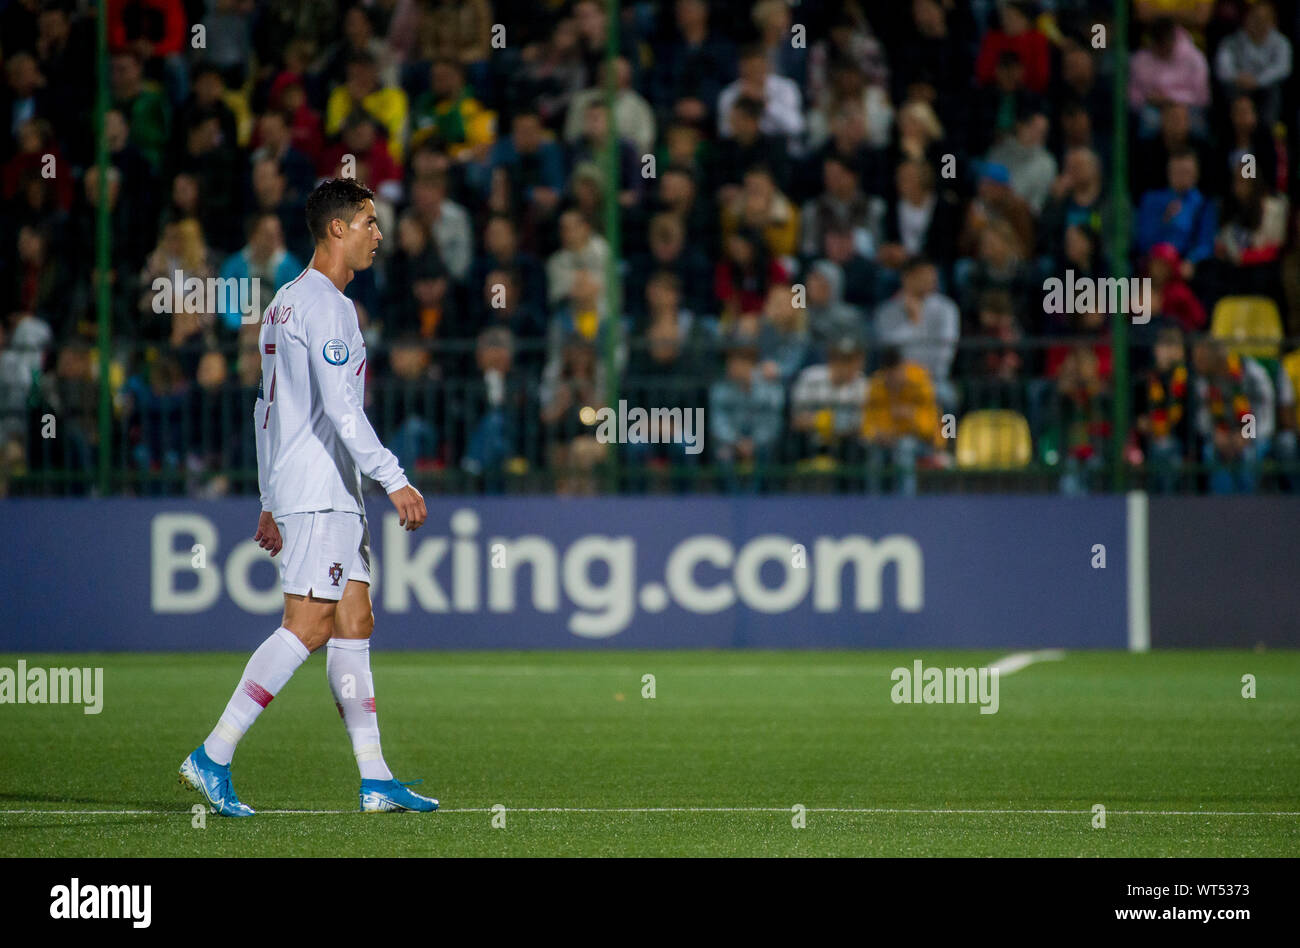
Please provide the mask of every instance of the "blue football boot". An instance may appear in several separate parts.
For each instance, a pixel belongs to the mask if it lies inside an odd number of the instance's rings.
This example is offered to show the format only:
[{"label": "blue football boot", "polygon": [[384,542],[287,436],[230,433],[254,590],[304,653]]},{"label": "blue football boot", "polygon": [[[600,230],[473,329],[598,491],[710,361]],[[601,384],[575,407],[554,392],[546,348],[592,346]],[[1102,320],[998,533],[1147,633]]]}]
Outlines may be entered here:
[{"label": "blue football boot", "polygon": [[219,765],[212,761],[201,745],[183,761],[179,771],[179,781],[182,786],[200,793],[205,797],[212,813],[230,817],[244,817],[254,815],[254,810],[239,800],[232,786],[229,765]]},{"label": "blue football boot", "polygon": [[402,783],[395,779],[386,780],[364,779],[361,783],[359,795],[361,813],[382,812],[430,812],[438,809],[439,800],[422,796],[411,791],[407,787],[423,782],[419,780],[408,783]]}]

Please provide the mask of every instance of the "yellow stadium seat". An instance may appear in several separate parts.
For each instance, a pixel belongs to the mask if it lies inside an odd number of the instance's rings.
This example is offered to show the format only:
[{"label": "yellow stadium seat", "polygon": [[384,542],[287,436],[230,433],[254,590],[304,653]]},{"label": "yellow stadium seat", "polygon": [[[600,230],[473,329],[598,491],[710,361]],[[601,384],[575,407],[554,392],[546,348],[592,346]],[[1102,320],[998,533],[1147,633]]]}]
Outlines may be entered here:
[{"label": "yellow stadium seat", "polygon": [[1270,298],[1253,296],[1236,296],[1222,298],[1214,308],[1211,325],[1212,335],[1228,344],[1231,350],[1241,355],[1276,359],[1279,351],[1279,342],[1284,336],[1280,315],[1276,305]]},{"label": "yellow stadium seat", "polygon": [[974,411],[965,415],[958,426],[956,450],[957,467],[971,469],[998,469],[1021,468],[1029,465],[1032,455],[1032,443],[1028,424],[1024,416],[1013,410],[996,409]]}]

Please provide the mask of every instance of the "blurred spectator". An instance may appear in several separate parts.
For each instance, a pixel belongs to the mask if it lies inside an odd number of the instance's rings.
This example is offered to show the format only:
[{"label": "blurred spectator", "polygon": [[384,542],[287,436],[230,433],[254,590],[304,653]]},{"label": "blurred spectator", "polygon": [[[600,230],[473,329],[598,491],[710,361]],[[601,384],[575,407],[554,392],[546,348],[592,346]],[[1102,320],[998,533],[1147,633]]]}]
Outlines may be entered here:
[{"label": "blurred spectator", "polygon": [[839,63],[852,63],[861,68],[869,85],[888,87],[890,75],[888,59],[881,42],[874,32],[858,0],[848,0],[831,16],[825,37],[815,40],[809,49],[808,62],[807,97],[810,102],[821,103],[830,86],[832,69]]},{"label": "blurred spectator", "polygon": [[[608,120],[609,112],[605,102],[597,97],[583,100],[584,124],[572,143],[570,163],[575,169],[583,163],[590,163],[600,170],[603,193],[604,155],[608,141],[609,127]],[[639,205],[642,195],[648,191],[647,179],[643,175],[642,153],[634,143],[621,135],[618,141],[618,201],[625,214]],[[575,105],[581,100],[575,97]]]},{"label": "blurred spectator", "polygon": [[790,164],[785,142],[780,136],[763,133],[759,127],[763,107],[761,101],[745,96],[735,100],[731,107],[730,120],[733,135],[717,143],[717,179],[713,183],[720,186],[718,197],[724,206],[735,199],[744,174],[753,167],[766,166],[780,186],[790,182]]},{"label": "blurred spectator", "polygon": [[433,462],[438,448],[438,433],[434,424],[435,413],[434,394],[440,381],[434,371],[428,342],[414,333],[395,337],[388,355],[392,377],[382,390],[386,409],[384,413],[391,426],[389,438],[386,442],[406,471],[414,471]]},{"label": "blurred spectator", "polygon": [[[641,155],[652,153],[656,138],[656,120],[651,106],[631,85],[631,67],[626,58],[619,57],[615,60],[616,90],[614,111],[616,128],[620,138],[629,141],[637,150],[638,167]],[[564,140],[572,145],[586,134],[590,145],[591,134],[587,131],[588,107],[593,101],[606,105],[605,69],[602,63],[600,80],[598,84],[575,95],[569,103],[564,129]],[[604,117],[608,128],[608,113]]]},{"label": "blurred spectator", "polygon": [[877,256],[878,263],[891,270],[898,270],[910,256],[924,254],[946,269],[956,258],[957,232],[960,225],[960,210],[956,203],[936,193],[933,168],[920,160],[907,160],[898,166],[895,177],[898,197],[884,217],[884,242]]},{"label": "blurred spectator", "polygon": [[16,236],[16,265],[14,269],[12,287],[7,287],[3,303],[6,312],[30,313],[44,322],[54,326],[63,339],[74,327],[68,320],[68,309],[74,287],[64,261],[51,251],[50,234],[29,225],[21,227]]},{"label": "blurred spectator", "polygon": [[1182,331],[1176,328],[1168,327],[1159,331],[1154,348],[1154,366],[1147,372],[1146,383],[1141,392],[1135,426],[1143,441],[1147,463],[1153,474],[1153,486],[1163,494],[1174,490],[1188,453],[1187,397],[1189,392],[1188,373]]},{"label": "blurred spectator", "polygon": [[1108,401],[1111,379],[1095,350],[1085,344],[1069,347],[1055,374],[1056,390],[1055,423],[1039,448],[1048,452],[1050,463],[1061,463],[1063,470],[1060,481],[1060,492],[1069,495],[1086,494],[1109,452],[1108,445],[1112,432]]},{"label": "blurred spectator", "polygon": [[5,321],[3,347],[0,351],[0,444],[5,444],[10,440],[25,441],[27,436],[29,400],[38,386],[49,349],[54,340],[52,328],[42,319],[29,312],[11,312]]},{"label": "blurred spectator", "polygon": [[977,90],[974,105],[973,127],[970,132],[968,145],[972,153],[983,153],[1013,134],[1016,115],[1026,107],[1025,103],[1032,100],[1033,94],[1028,92],[1025,85],[1025,67],[1023,61],[1012,51],[1004,51],[997,60],[992,84]]},{"label": "blurred spectator", "polygon": [[863,412],[866,404],[868,383],[864,372],[865,358],[861,340],[855,335],[849,334],[836,339],[828,348],[825,362],[808,366],[800,372],[790,391],[790,430],[804,436],[807,446],[802,456],[829,455],[845,461],[856,460],[863,424]]},{"label": "blurred spectator", "polygon": [[687,244],[685,226],[676,215],[664,212],[651,218],[648,230],[648,253],[634,259],[628,274],[628,298],[634,301],[644,298],[643,282],[653,271],[666,270],[673,273],[679,281],[683,305],[699,315],[715,313],[712,279],[713,275],[707,255],[696,243]]},{"label": "blurred spectator", "polygon": [[855,307],[874,308],[881,282],[881,271],[872,261],[857,250],[853,229],[841,223],[832,223],[826,229],[822,247],[825,261],[835,265],[843,276],[844,289],[843,294],[844,301]]},{"label": "blurred spectator", "polygon": [[34,117],[22,122],[18,127],[15,138],[17,150],[0,171],[3,186],[0,190],[5,201],[11,201],[16,195],[20,184],[24,177],[32,174],[41,175],[43,169],[49,168],[53,174],[47,186],[53,191],[54,205],[63,210],[70,208],[74,192],[74,180],[71,174],[57,174],[65,159],[57,143],[54,139],[50,123],[43,118]]},{"label": "blurred spectator", "polygon": [[1282,295],[1279,262],[1287,237],[1287,226],[1290,215],[1288,201],[1285,195],[1271,193],[1271,189],[1261,178],[1238,176],[1233,177],[1230,191],[1224,201],[1222,220],[1215,243],[1215,254],[1221,288],[1226,293],[1268,296],[1280,302]]},{"label": "blurred spectator", "polygon": [[417,98],[412,113],[411,149],[429,139],[456,160],[483,162],[487,157],[489,149],[496,139],[496,114],[485,107],[466,83],[463,65],[454,57],[435,59],[430,69],[431,89]]},{"label": "blurred spectator", "polygon": [[[1258,465],[1267,448],[1267,437],[1272,434],[1273,402],[1272,384],[1266,373],[1250,359],[1228,351],[1219,340],[1203,336],[1194,346],[1196,409],[1195,429],[1202,440],[1202,461],[1209,466],[1210,491],[1215,494],[1250,493],[1257,487]],[[1246,437],[1249,420],[1254,421],[1255,437]],[[1266,436],[1264,421],[1270,422]]]},{"label": "blurred spectator", "polygon": [[367,52],[354,52],[347,58],[346,81],[333,89],[327,101],[325,113],[325,133],[332,136],[340,134],[346,120],[356,111],[365,112],[375,119],[385,130],[389,152],[394,160],[400,163],[404,155],[409,118],[409,107],[406,94],[402,89],[382,84],[378,65],[373,55]]},{"label": "blurred spectator", "polygon": [[761,310],[769,288],[773,284],[786,283],[789,278],[788,272],[782,264],[768,253],[766,245],[759,233],[751,228],[743,228],[731,234],[725,241],[724,255],[715,268],[714,293],[725,325],[743,313],[752,313]]},{"label": "blurred spectator", "polygon": [[1205,56],[1196,46],[1188,32],[1168,17],[1153,21],[1149,31],[1149,45],[1131,57],[1128,96],[1130,107],[1137,113],[1140,137],[1151,138],[1159,128],[1159,110],[1171,102],[1188,106],[1194,132],[1202,134],[1206,126],[1206,109],[1210,101],[1209,70]]},{"label": "blurred spectator", "polygon": [[994,163],[983,163],[980,171],[978,189],[968,208],[965,224],[958,245],[965,256],[973,256],[978,253],[983,232],[996,220],[1002,220],[1012,228],[1018,246],[1024,252],[1035,246],[1035,217],[1027,202],[1011,189],[1009,171],[1006,166]]},{"label": "blurred spectator", "polygon": [[490,152],[487,171],[503,168],[509,173],[512,188],[516,195],[515,206],[530,206],[541,219],[548,219],[557,208],[565,181],[565,164],[562,149],[545,130],[538,113],[526,110],[516,112],[511,123],[511,134],[498,140]]},{"label": "blurred spectator", "polygon": [[889,144],[894,120],[894,109],[884,85],[877,83],[869,84],[863,69],[852,61],[836,60],[832,65],[830,86],[820,100],[809,100],[811,110],[808,123],[808,146],[813,149],[820,148],[829,136],[834,117],[842,108],[849,107],[860,109],[866,123],[866,140],[872,147],[882,148]]},{"label": "blurred spectator", "polygon": [[412,336],[426,340],[446,335],[446,327],[442,325],[449,299],[449,283],[447,270],[434,244],[430,228],[415,212],[409,212],[400,218],[397,228],[397,248],[389,260],[383,323],[385,334],[393,337]]},{"label": "blurred spectator", "polygon": [[[225,100],[226,87],[220,70],[207,61],[193,68],[191,79],[191,96],[175,111],[173,126],[177,138],[172,147],[173,152],[186,148],[185,135],[187,130],[200,119],[211,115],[217,118],[220,130],[219,141],[228,146],[244,145],[248,136],[241,136],[237,117]],[[242,118],[248,120],[246,113]]]},{"label": "blurred spectator", "polygon": [[963,312],[970,320],[975,316],[979,300],[986,291],[997,289],[1007,293],[1017,314],[1028,314],[1037,308],[1035,304],[1041,293],[1041,282],[1026,258],[1015,233],[1007,222],[995,217],[983,230],[980,237],[978,256],[973,261],[963,260],[958,262],[957,270],[959,275],[954,281]]},{"label": "blurred spectator", "polygon": [[413,34],[415,39],[410,58],[416,60],[428,60],[451,57],[468,66],[485,61],[489,57],[492,25],[491,4],[486,0],[432,0],[432,2],[410,5],[416,9],[414,28],[397,13],[393,18],[390,36],[398,38]]},{"label": "blurred spectator", "polygon": [[[58,81],[44,90],[44,101],[47,107],[42,113],[56,128],[59,139],[66,144],[69,156],[78,164],[88,161],[94,148],[94,129],[90,117],[93,93],[96,87],[95,44],[95,26],[91,17],[74,17],[69,4],[42,4],[37,21],[38,32],[34,48],[23,46],[11,34],[7,24],[0,27],[5,36],[5,48],[11,58],[19,49],[28,49],[36,53],[40,75],[58,77]],[[19,9],[20,4],[9,4],[9,10]]]},{"label": "blurred spectator", "polygon": [[764,379],[758,368],[758,348],[752,338],[734,337],[729,341],[725,361],[725,375],[711,385],[709,400],[709,431],[712,436],[715,456],[729,485],[736,488],[751,474],[754,465],[762,466],[771,463],[782,428],[785,398],[781,384]]},{"label": "blurred spectator", "polygon": [[676,0],[674,7],[676,34],[673,39],[655,52],[656,78],[650,87],[657,95],[655,105],[662,113],[671,109],[674,118],[702,126],[712,124],[713,111],[726,84],[731,82],[737,73],[736,53],[732,41],[722,33],[710,28],[708,3],[703,0]]},{"label": "blurred spectator", "polygon": [[1199,166],[1207,169],[1206,159],[1208,154],[1201,141],[1192,136],[1190,112],[1187,106],[1179,103],[1167,103],[1159,110],[1160,122],[1159,134],[1139,148],[1133,156],[1131,181],[1133,198],[1138,199],[1147,191],[1160,189],[1166,181],[1168,163],[1171,156],[1187,151],[1196,153]]},{"label": "blurred spectator", "polygon": [[268,104],[270,109],[282,114],[289,126],[292,145],[314,164],[318,160],[323,147],[323,127],[320,115],[308,102],[302,77],[297,73],[285,70],[277,76],[270,88]]},{"label": "blurred spectator", "polygon": [[799,210],[777,187],[772,175],[766,168],[756,167],[748,170],[744,175],[741,190],[728,205],[723,206],[721,216],[721,229],[724,240],[741,229],[750,229],[762,235],[768,252],[772,258],[791,258],[797,252],[800,220]]},{"label": "blurred spectator", "polygon": [[863,315],[860,310],[844,301],[844,273],[839,265],[829,260],[821,260],[812,265],[805,277],[807,298],[807,322],[813,344],[823,356],[831,343],[847,336],[860,336],[865,328]]},{"label": "blurred spectator", "polygon": [[975,80],[982,85],[993,84],[995,70],[1001,55],[1006,52],[1014,53],[1024,66],[1024,87],[1037,94],[1046,92],[1050,78],[1050,46],[1045,36],[1034,27],[1030,4],[1016,0],[1005,0],[1000,6],[1001,22],[999,28],[991,28],[984,34],[975,66]]},{"label": "blurred spectator", "polygon": [[809,257],[817,256],[824,245],[826,234],[832,224],[838,224],[851,229],[855,250],[865,257],[873,257],[876,251],[872,230],[875,220],[872,201],[861,190],[851,167],[839,157],[832,154],[825,158],[823,164],[824,189],[820,196],[805,205],[802,217],[803,233],[801,253]]},{"label": "blurred spectator", "polygon": [[903,359],[907,362],[915,362],[925,369],[934,386],[941,404],[948,408],[956,404],[956,393],[949,376],[960,332],[960,315],[957,305],[949,298],[938,292],[938,279],[936,265],[926,257],[918,256],[910,259],[902,268],[901,289],[895,296],[881,305],[874,316],[875,339],[880,343],[899,347]]},{"label": "blurred spectator", "polygon": [[601,274],[605,272],[609,255],[609,248],[603,237],[595,234],[586,220],[577,211],[569,210],[560,216],[561,247],[547,260],[546,267],[549,305],[554,306],[568,298],[572,290],[575,276],[578,271],[585,270]]},{"label": "blurred spectator", "polygon": [[1135,251],[1144,256],[1158,243],[1170,243],[1183,259],[1182,272],[1185,279],[1191,280],[1198,265],[1212,255],[1217,224],[1217,212],[1212,200],[1198,189],[1199,164],[1194,151],[1182,151],[1171,156],[1168,163],[1167,187],[1145,193],[1138,207],[1135,222]]},{"label": "blurred spectator", "polygon": [[263,305],[246,315],[220,302],[218,310],[228,330],[237,330],[246,319],[256,322],[260,320],[264,306],[269,305],[276,292],[303,271],[303,264],[286,249],[280,220],[276,214],[264,213],[253,218],[249,228],[248,243],[239,251],[227,258],[221,267],[220,278],[244,281],[256,281],[259,288],[258,297]]},{"label": "blurred spectator", "polygon": [[988,407],[1001,408],[1019,401],[1026,360],[1021,345],[1023,334],[1010,293],[1002,289],[987,289],[978,299],[975,307],[977,315],[971,335],[974,346],[965,352],[963,377],[967,385],[965,405],[968,409]]},{"label": "blurred spectator", "polygon": [[905,358],[899,349],[891,346],[882,353],[880,367],[869,379],[863,415],[862,436],[867,446],[868,490],[880,493],[885,466],[891,467],[896,475],[896,489],[907,496],[916,494],[915,470],[918,462],[931,458],[942,443],[939,409],[930,377],[923,366]]},{"label": "blurred spectator", "polygon": [[1006,166],[1010,175],[1010,186],[1015,193],[1026,201],[1036,216],[1042,211],[1058,171],[1056,160],[1045,146],[1049,130],[1049,121],[1044,111],[1036,105],[1027,105],[1017,117],[1013,136],[1005,139],[991,150],[987,157],[988,161]]},{"label": "blurred spectator", "polygon": [[1279,179],[1285,179],[1285,168],[1279,169],[1278,150],[1271,128],[1262,124],[1252,96],[1241,94],[1232,99],[1229,108],[1230,132],[1220,144],[1217,158],[1212,166],[1215,170],[1215,193],[1222,194],[1229,192],[1233,180],[1251,174],[1270,189],[1279,187]]},{"label": "blurred spectator", "polygon": [[381,231],[391,228],[394,206],[401,203],[403,197],[402,170],[400,165],[394,162],[374,120],[367,113],[354,113],[345,121],[340,140],[334,147],[326,149],[322,156],[320,169],[324,177],[353,177],[364,182],[375,191],[374,201]]},{"label": "blurred spectator", "polygon": [[[901,103],[917,99],[927,102],[935,109],[945,129],[959,141],[966,140],[965,130],[970,126],[969,105],[974,66],[969,39],[953,28],[949,21],[950,14],[941,0],[912,0],[911,11],[914,29],[907,31],[897,55],[892,58],[893,101]],[[952,15],[955,20],[960,9],[954,6]],[[1012,53],[1015,62],[1023,74],[1023,67]]]},{"label": "blurred spectator", "polygon": [[1282,86],[1292,73],[1292,51],[1290,41],[1276,29],[1276,12],[1270,0],[1258,0],[1245,8],[1241,28],[1220,43],[1215,56],[1215,72],[1217,80],[1225,85],[1228,95],[1247,94],[1254,98],[1262,115],[1264,127],[1271,128],[1280,115]]},{"label": "blurred spectator", "polygon": [[583,408],[593,409],[588,419],[594,420],[595,414],[604,403],[604,380],[596,349],[590,339],[572,333],[562,341],[559,357],[549,369],[540,389],[540,417],[548,444],[547,466],[556,474],[555,492],[563,494],[589,494],[595,492],[594,469],[605,457],[605,445],[597,441],[588,421],[583,421]]},{"label": "blurred spectator", "polygon": [[163,166],[163,153],[169,139],[171,111],[166,96],[156,84],[145,80],[140,58],[132,53],[122,52],[111,57],[110,85],[113,104],[127,119],[131,134],[131,139],[156,171]]},{"label": "blurred spectator", "polygon": [[218,114],[213,111],[193,115],[184,131],[184,143],[179,152],[173,152],[169,174],[186,173],[194,178],[198,186],[198,215],[210,242],[219,249],[229,251],[238,246],[241,234],[239,214],[230,214],[232,196],[244,192],[239,155],[234,144],[223,139]]},{"label": "blurred spectator", "polygon": [[316,169],[312,159],[294,144],[293,133],[285,114],[275,110],[270,110],[262,114],[257,123],[254,139],[256,146],[249,155],[250,167],[263,160],[275,161],[286,180],[286,199],[295,204],[305,205],[306,198],[316,184]]},{"label": "blurred spectator", "polygon": [[414,181],[411,197],[411,210],[424,226],[429,229],[439,256],[451,278],[459,283],[467,277],[473,256],[474,240],[469,215],[465,208],[447,198],[447,180],[444,174],[435,172]]},{"label": "blurred spectator", "polygon": [[315,71],[323,82],[330,87],[340,86],[347,81],[350,64],[355,58],[368,57],[375,63],[378,77],[383,86],[394,87],[399,83],[396,65],[387,43],[376,35],[369,11],[360,3],[346,8],[342,18],[342,37],[325,50]]},{"label": "blurred spectator", "polygon": [[[253,194],[253,213],[272,213],[279,217],[287,245],[298,259],[309,260],[315,247],[306,226],[303,201],[295,201],[289,190],[287,178],[276,161],[269,159],[263,159],[253,163],[251,178]],[[196,205],[198,192],[192,176],[178,175],[175,181],[179,186],[183,178],[189,180]]]},{"label": "blurred spectator", "polygon": [[795,306],[791,285],[773,285],[768,291],[757,332],[761,360],[759,368],[766,380],[779,382],[785,390],[800,371],[811,361],[813,353],[807,322],[807,312],[805,308]]},{"label": "blurred spectator", "polygon": [[757,41],[765,50],[770,71],[791,80],[801,87],[806,84],[808,51],[805,45],[795,46],[791,41],[791,14],[785,0],[759,0],[753,6],[751,15],[757,34]]},{"label": "blurred spectator", "polygon": [[1207,312],[1183,278],[1180,255],[1170,243],[1160,243],[1152,248],[1148,258],[1148,270],[1151,281],[1152,298],[1149,302],[1151,315],[1167,324],[1175,325],[1183,331],[1194,332],[1201,330],[1207,322]]},{"label": "blurred spectator", "polygon": [[1043,209],[1038,228],[1039,241],[1038,252],[1058,263],[1065,259],[1067,234],[1071,228],[1084,227],[1096,238],[1109,231],[1111,210],[1105,197],[1100,161],[1096,153],[1086,148],[1072,148],[1066,154],[1063,169],[1052,185],[1050,196]]},{"label": "blurred spectator", "polygon": [[522,304],[536,314],[544,314],[548,303],[545,272],[536,257],[519,248],[518,234],[513,222],[507,215],[493,214],[488,218],[483,230],[483,252],[476,255],[471,272],[470,287],[476,291],[484,286],[487,274],[493,270],[506,270],[516,274],[517,290],[522,296]]},{"label": "blurred spectator", "polygon": [[765,49],[760,45],[750,45],[743,49],[739,58],[739,77],[722,91],[717,101],[718,133],[724,139],[732,135],[730,122],[732,105],[741,96],[752,98],[763,104],[763,112],[759,123],[762,133],[790,138],[803,134],[805,126],[800,89],[793,80],[771,73]]}]

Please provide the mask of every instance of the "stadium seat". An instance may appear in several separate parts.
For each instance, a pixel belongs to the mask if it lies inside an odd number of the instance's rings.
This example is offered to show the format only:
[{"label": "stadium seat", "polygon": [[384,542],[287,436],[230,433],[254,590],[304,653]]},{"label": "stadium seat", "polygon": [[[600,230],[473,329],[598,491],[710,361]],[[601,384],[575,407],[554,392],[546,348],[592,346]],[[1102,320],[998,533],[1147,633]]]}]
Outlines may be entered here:
[{"label": "stadium seat", "polygon": [[1238,354],[1266,358],[1276,359],[1279,351],[1278,343],[1284,335],[1280,316],[1276,304],[1268,297],[1248,296],[1235,296],[1222,298],[1214,308],[1211,325],[1211,332],[1214,337],[1229,343],[1231,350]]},{"label": "stadium seat", "polygon": [[1028,422],[1019,412],[1002,409],[972,411],[963,417],[958,427],[956,450],[957,467],[969,469],[996,469],[1021,468],[1029,465],[1032,455],[1032,445]]}]

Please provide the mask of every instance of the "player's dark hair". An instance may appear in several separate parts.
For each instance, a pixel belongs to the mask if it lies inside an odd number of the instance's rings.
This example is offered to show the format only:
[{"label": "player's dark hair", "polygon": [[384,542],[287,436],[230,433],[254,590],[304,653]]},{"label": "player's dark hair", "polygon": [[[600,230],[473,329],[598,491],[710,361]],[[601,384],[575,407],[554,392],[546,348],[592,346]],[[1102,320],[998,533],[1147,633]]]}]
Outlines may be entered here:
[{"label": "player's dark hair", "polygon": [[306,217],[309,230],[314,240],[319,243],[327,238],[329,222],[335,219],[343,220],[347,224],[366,202],[374,197],[374,192],[353,179],[345,178],[334,178],[321,183],[309,196],[306,203]]}]

